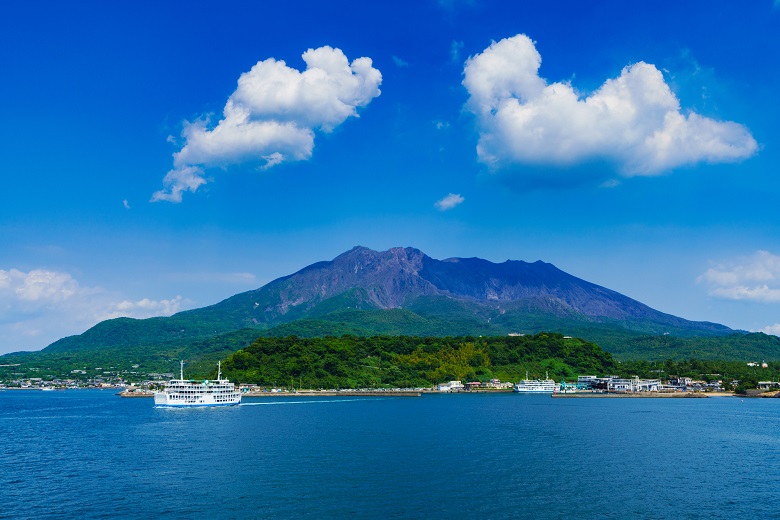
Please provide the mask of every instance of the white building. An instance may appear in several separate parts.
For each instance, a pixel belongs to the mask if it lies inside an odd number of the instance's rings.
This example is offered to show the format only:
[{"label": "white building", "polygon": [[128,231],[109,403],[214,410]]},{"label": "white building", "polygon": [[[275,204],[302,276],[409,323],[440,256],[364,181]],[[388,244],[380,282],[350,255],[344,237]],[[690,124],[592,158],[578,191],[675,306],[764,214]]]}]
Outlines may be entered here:
[{"label": "white building", "polygon": [[610,379],[607,384],[607,390],[611,392],[658,392],[661,388],[660,380],[654,379],[641,380],[637,377],[630,379]]},{"label": "white building", "polygon": [[442,383],[437,386],[437,390],[441,392],[447,392],[460,391],[465,388],[461,381],[450,381],[447,383]]}]

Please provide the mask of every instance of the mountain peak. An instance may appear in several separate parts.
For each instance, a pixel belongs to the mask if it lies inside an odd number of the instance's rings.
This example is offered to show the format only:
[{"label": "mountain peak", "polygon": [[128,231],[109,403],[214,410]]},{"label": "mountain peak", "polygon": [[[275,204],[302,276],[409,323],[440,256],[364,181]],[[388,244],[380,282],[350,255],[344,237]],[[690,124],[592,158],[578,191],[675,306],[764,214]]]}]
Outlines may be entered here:
[{"label": "mountain peak", "polygon": [[[342,323],[360,315],[376,321],[361,324],[361,331],[381,330],[385,333],[438,335],[463,334],[494,334],[546,330],[565,332],[572,330],[618,329],[657,334],[670,330],[687,335],[718,335],[733,332],[722,325],[692,322],[660,312],[619,293],[575,277],[548,263],[513,260],[497,263],[478,258],[452,258],[437,260],[412,247],[397,247],[382,251],[357,246],[331,260],[314,263],[291,275],[279,278],[256,290],[236,295],[212,306],[183,312],[171,317],[146,320],[114,320],[102,322],[81,337],[75,337],[65,342],[72,346],[80,343],[84,338],[104,342],[110,337],[113,344],[131,344],[141,328],[157,341],[177,341],[245,328],[270,328],[309,319],[309,334],[324,334],[340,328]],[[326,317],[333,320],[333,329],[321,329]],[[402,307],[403,311],[381,312]]]}]

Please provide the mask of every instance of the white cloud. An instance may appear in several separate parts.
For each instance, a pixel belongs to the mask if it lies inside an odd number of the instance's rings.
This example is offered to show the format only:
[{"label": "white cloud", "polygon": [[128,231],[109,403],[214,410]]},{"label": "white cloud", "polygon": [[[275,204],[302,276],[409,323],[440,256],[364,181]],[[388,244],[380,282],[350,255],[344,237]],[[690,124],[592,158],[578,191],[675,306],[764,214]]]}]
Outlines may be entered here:
[{"label": "white cloud", "polygon": [[169,316],[178,312],[182,309],[182,305],[185,301],[182,297],[177,295],[174,299],[153,300],[146,298],[137,301],[123,300],[112,305],[111,307],[102,319],[107,319],[119,317],[124,317],[145,318],[157,316]]},{"label": "white cloud", "polygon": [[399,68],[404,68],[409,66],[409,63],[405,60],[397,56],[393,55],[392,59],[395,65]]},{"label": "white cloud", "polygon": [[0,301],[6,301],[17,300],[22,303],[28,304],[37,303],[45,304],[61,302],[68,299],[79,291],[78,283],[68,274],[39,269],[32,270],[26,273],[15,269],[7,270],[0,270]]},{"label": "white cloud", "polygon": [[780,336],[780,324],[775,324],[763,328],[758,332],[761,332],[771,335]]},{"label": "white cloud", "polygon": [[184,191],[194,191],[207,182],[204,176],[205,168],[256,162],[267,168],[286,162],[306,160],[311,157],[314,145],[315,131],[330,132],[350,117],[358,117],[357,108],[366,106],[374,98],[380,95],[381,72],[373,67],[371,58],[361,57],[350,62],[341,50],[326,46],[309,50],[302,54],[307,69],[302,72],[287,66],[285,62],[271,58],[259,62],[239,78],[237,88],[225,105],[222,119],[211,129],[208,119],[185,124],[182,134],[185,144],[174,156],[174,168],[163,179],[164,189],[153,194],[152,201],[180,202]]},{"label": "white cloud", "polygon": [[753,155],[758,147],[748,129],[737,123],[719,121],[681,110],[679,101],[666,83],[662,74],[654,65],[641,62],[626,66],[617,78],[607,80],[597,91],[582,97],[569,82],[549,83],[538,74],[542,59],[532,40],[523,34],[493,43],[481,53],[468,59],[465,65],[463,83],[470,95],[466,108],[476,115],[480,134],[477,150],[480,161],[496,169],[519,165],[551,166],[565,168],[592,162],[609,162],[621,176],[656,175],[678,167],[702,162],[715,163],[741,160]]},{"label": "white cloud", "polygon": [[26,272],[16,269],[0,270],[0,353],[31,348],[39,349],[64,336],[80,333],[104,319],[122,316],[141,318],[174,314],[190,301],[179,296],[171,299],[154,300],[147,298],[131,301],[103,288],[82,286],[70,273],[41,269],[34,269]]},{"label": "white cloud", "polygon": [[127,199],[124,199],[123,201],[123,205],[125,209],[130,209],[131,207]]},{"label": "white cloud", "polygon": [[274,153],[261,157],[267,162],[260,169],[268,169],[274,166],[283,162],[285,157],[279,152],[274,152]]},{"label": "white cloud", "polygon": [[446,211],[451,209],[462,203],[465,199],[459,194],[448,193],[449,194],[434,204],[437,209],[441,211]]},{"label": "white cloud", "polygon": [[186,166],[170,170],[166,175],[163,180],[164,189],[154,193],[151,200],[156,202],[157,201],[181,202],[183,191],[196,191],[198,187],[206,183],[203,170],[201,168],[193,166]]},{"label": "white cloud", "polygon": [[707,285],[709,294],[719,298],[735,300],[747,300],[771,303],[780,301],[780,257],[765,251],[758,251],[751,256],[740,258],[715,265],[697,278],[697,282]]}]

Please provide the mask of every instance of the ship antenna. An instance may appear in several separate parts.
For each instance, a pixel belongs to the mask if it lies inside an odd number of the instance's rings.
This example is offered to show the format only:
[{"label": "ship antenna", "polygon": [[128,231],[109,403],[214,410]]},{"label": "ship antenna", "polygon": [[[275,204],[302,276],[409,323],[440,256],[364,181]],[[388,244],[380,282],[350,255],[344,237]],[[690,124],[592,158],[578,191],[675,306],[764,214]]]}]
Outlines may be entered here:
[{"label": "ship antenna", "polygon": [[218,375],[217,379],[218,381],[221,380],[221,361],[222,360],[218,361]]},{"label": "ship antenna", "polygon": [[183,380],[183,370],[184,362],[182,359],[180,362],[180,380]]}]

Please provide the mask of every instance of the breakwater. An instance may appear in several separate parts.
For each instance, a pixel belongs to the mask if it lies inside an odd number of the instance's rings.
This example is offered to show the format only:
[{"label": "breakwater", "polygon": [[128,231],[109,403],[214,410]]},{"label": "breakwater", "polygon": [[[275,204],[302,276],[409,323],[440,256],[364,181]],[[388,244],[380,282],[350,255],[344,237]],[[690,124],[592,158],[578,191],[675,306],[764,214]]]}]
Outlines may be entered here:
[{"label": "breakwater", "polygon": [[390,396],[395,397],[421,397],[422,391],[351,391],[329,390],[322,391],[277,392],[249,392],[241,394],[244,397],[312,397],[335,396],[349,397],[364,396],[374,397],[379,396],[386,397]]},{"label": "breakwater", "polygon": [[129,391],[123,391],[116,394],[123,398],[150,398],[154,397],[154,393],[149,392]]}]

